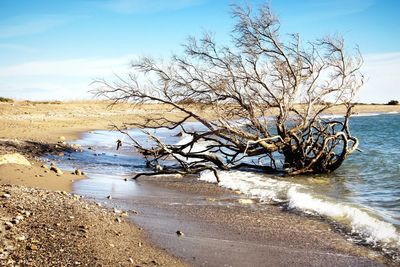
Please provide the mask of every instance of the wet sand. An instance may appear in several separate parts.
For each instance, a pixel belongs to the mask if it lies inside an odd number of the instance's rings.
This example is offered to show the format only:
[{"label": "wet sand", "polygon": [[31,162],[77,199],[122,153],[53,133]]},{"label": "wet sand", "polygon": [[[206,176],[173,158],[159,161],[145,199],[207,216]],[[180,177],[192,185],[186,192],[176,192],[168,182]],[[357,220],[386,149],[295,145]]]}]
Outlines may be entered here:
[{"label": "wet sand", "polygon": [[[371,266],[394,265],[396,264],[371,249],[355,245],[338,233],[328,224],[317,218],[307,217],[282,211],[279,207],[260,203],[246,204],[240,204],[239,200],[247,197],[213,185],[198,181],[193,178],[155,177],[145,177],[136,182],[140,188],[140,193],[129,197],[112,198],[111,204],[119,207],[126,208],[134,206],[138,213],[131,217],[134,223],[142,227],[149,232],[152,239],[155,243],[169,252],[182,258],[187,262],[196,266],[298,266],[302,265],[311,266]],[[176,231],[180,231],[185,235],[177,236]]]}]

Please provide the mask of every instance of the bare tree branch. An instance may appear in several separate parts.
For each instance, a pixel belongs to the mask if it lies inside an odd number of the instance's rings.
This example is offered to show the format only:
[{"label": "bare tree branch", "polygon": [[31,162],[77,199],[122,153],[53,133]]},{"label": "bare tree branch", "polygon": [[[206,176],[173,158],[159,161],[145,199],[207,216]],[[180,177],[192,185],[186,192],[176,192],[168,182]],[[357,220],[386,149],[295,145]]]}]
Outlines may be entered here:
[{"label": "bare tree branch", "polygon": [[[98,79],[96,94],[117,102],[148,103],[161,103],[170,107],[171,112],[181,112],[177,119],[164,116],[149,118],[143,123],[133,123],[126,126],[141,128],[153,142],[154,147],[145,147],[132,138],[134,147],[145,157],[149,166],[158,174],[177,173],[184,174],[196,173],[207,169],[214,171],[245,168],[256,169],[268,172],[280,172],[293,175],[308,173],[331,172],[338,168],[347,157],[358,148],[358,140],[351,135],[349,127],[353,99],[363,83],[363,75],[359,72],[363,61],[358,49],[352,54],[347,53],[343,39],[339,37],[326,37],[314,42],[303,43],[298,34],[293,34],[283,40],[279,34],[280,22],[267,5],[262,5],[256,12],[252,8],[232,5],[232,14],[236,22],[232,35],[232,46],[218,46],[211,34],[206,34],[201,38],[190,37],[185,46],[185,54],[175,55],[167,62],[161,62],[145,57],[132,64],[133,73],[126,78],[119,77],[113,82]],[[167,144],[145,129],[179,129],[190,137],[186,143]],[[321,116],[330,108],[338,104],[346,106],[346,113],[341,121],[325,119]],[[188,131],[187,121],[196,121],[201,129]],[[162,163],[167,160],[174,160],[179,167],[167,168]],[[199,107],[212,113],[213,120],[208,119]],[[136,176],[147,175],[143,173]]]}]

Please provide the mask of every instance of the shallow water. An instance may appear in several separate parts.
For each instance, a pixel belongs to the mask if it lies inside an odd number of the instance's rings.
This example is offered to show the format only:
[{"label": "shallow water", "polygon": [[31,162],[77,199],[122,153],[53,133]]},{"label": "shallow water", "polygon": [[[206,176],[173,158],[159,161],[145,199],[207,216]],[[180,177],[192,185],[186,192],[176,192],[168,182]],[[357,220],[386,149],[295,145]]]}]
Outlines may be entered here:
[{"label": "shallow water", "polygon": [[[378,245],[386,249],[400,250],[400,150],[399,145],[400,137],[398,133],[400,122],[400,114],[369,114],[365,116],[356,116],[351,119],[351,132],[360,139],[360,148],[363,152],[355,152],[334,174],[315,176],[305,176],[293,178],[275,177],[248,172],[222,172],[220,186],[238,190],[250,196],[265,202],[278,202],[283,203],[290,209],[295,209],[307,213],[320,215],[343,225],[372,245]],[[96,131],[85,134],[82,139],[76,142],[84,148],[82,153],[74,153],[70,155],[71,160],[62,159],[59,165],[64,168],[80,168],[88,174],[89,178],[75,183],[74,191],[79,194],[96,198],[111,195],[119,197],[127,197],[133,194],[140,194],[140,187],[135,183],[126,183],[122,178],[130,178],[134,173],[146,170],[145,162],[129,146],[130,141],[128,137],[118,132],[102,131]],[[169,143],[175,143],[180,141],[181,137],[175,136],[179,131],[157,130],[155,134]],[[146,142],[146,136],[138,130],[130,130],[129,133],[141,142]],[[199,179],[215,183],[215,177],[210,173],[204,172]],[[120,139],[124,142],[120,150],[115,151],[116,139]],[[196,123],[191,123],[190,127],[197,128]]]}]

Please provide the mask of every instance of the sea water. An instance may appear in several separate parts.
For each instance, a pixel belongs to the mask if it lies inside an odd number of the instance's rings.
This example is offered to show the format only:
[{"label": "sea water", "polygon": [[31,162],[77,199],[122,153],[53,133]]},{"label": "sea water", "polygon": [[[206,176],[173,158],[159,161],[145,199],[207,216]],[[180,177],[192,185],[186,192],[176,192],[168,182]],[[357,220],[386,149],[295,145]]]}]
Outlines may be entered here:
[{"label": "sea water", "polygon": [[[282,204],[286,209],[324,217],[330,221],[342,226],[350,234],[373,246],[380,247],[387,251],[400,251],[400,120],[400,114],[368,114],[353,116],[350,121],[351,131],[353,135],[359,138],[361,152],[354,152],[337,171],[328,175],[321,175],[286,177],[273,176],[259,173],[238,171],[220,172],[219,186],[240,191],[250,197],[258,199],[262,203]],[[68,168],[80,168],[88,174],[89,179],[82,180],[75,184],[75,191],[84,195],[99,194],[127,195],[141,191],[134,183],[124,183],[122,177],[131,178],[136,172],[151,171],[146,169],[145,161],[132,149],[132,142],[128,136],[114,131],[94,131],[84,135],[82,139],[75,142],[82,146],[83,152],[69,155],[71,160],[61,160],[60,167]],[[171,144],[185,141],[184,137],[177,135],[179,130],[158,129],[150,131],[162,140]],[[145,134],[137,129],[131,129],[129,134],[141,143],[148,146],[152,145]],[[199,180],[216,183],[213,173],[205,171],[199,176]],[[116,139],[122,140],[122,147],[116,151]],[[189,123],[186,127],[198,129],[197,123]]]}]

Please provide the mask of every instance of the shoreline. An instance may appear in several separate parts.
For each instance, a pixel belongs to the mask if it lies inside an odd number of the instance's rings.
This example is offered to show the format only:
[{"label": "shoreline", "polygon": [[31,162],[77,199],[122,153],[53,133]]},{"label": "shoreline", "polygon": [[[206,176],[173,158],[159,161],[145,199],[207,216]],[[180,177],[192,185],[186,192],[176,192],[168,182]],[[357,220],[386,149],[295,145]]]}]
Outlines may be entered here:
[{"label": "shoreline", "polygon": [[[61,187],[58,179],[55,187],[51,187],[49,181],[61,178],[55,175],[48,177],[51,180],[42,182],[43,189],[30,189],[22,186],[38,187],[34,184],[26,182],[30,179],[33,180],[39,178],[34,176],[43,171],[40,166],[42,163],[38,160],[38,156],[42,155],[46,152],[61,153],[63,148],[58,147],[61,137],[68,141],[76,140],[86,132],[96,129],[107,129],[108,125],[110,121],[116,119],[115,123],[120,123],[123,121],[136,121],[140,119],[138,114],[146,114],[146,110],[138,110],[124,115],[123,110],[128,106],[122,106],[117,108],[117,112],[111,112],[109,117],[103,113],[104,117],[98,118],[99,110],[103,109],[106,105],[102,103],[91,109],[89,113],[82,117],[78,114],[84,110],[89,111],[87,102],[82,109],[71,110],[69,106],[63,107],[58,106],[59,111],[52,115],[54,118],[48,119],[46,113],[55,104],[40,104],[36,105],[28,104],[20,104],[18,112],[10,111],[11,105],[7,106],[2,103],[0,106],[0,114],[6,114],[0,120],[0,125],[4,126],[0,132],[0,154],[12,152],[17,152],[27,157],[34,165],[30,167],[35,170],[32,172],[27,168],[21,170],[21,166],[8,166],[2,171],[0,166],[0,175],[5,173],[12,174],[12,178],[5,181],[0,179],[0,184],[19,184],[21,186],[11,186],[11,190],[15,190],[21,197],[21,201],[26,201],[30,198],[29,193],[24,196],[23,190],[34,190],[34,194],[45,194],[42,192],[49,192],[44,189],[67,191],[72,188],[72,179],[76,180],[76,176],[65,176],[65,185]],[[218,216],[220,212],[224,213],[225,219],[224,225],[228,225],[230,221],[229,209],[224,211],[214,210],[214,206],[211,208],[198,211],[193,215],[187,210],[181,214],[183,220],[189,219],[189,224],[192,219],[197,220],[201,217],[210,218],[206,216]],[[184,181],[182,189],[195,196],[199,193],[204,194],[204,189],[211,190],[210,186],[199,186],[192,188],[192,184],[187,184]],[[126,241],[134,243],[129,244],[137,248],[137,242],[148,243],[155,243],[160,246],[157,240],[152,237],[150,242],[148,236],[137,236],[135,235],[131,238],[138,238],[142,241]],[[52,199],[45,208],[41,209],[38,215],[41,217],[48,217],[51,213],[52,205],[57,205]],[[45,255],[46,249],[38,251],[31,250],[27,247],[21,246],[18,251],[22,251],[25,249],[24,253],[31,255]],[[167,250],[167,252],[163,251],[160,252],[163,258],[168,259],[174,262],[184,263],[177,260],[171,254],[177,254],[176,251],[171,251]],[[2,206],[6,207],[0,213],[0,218],[4,221],[9,218],[6,216],[13,216],[10,211],[15,212],[15,206],[13,211],[9,206]],[[367,250],[360,254],[355,253],[354,255],[371,257],[389,265],[392,263],[387,262],[378,255],[368,256]],[[19,237],[20,232],[11,234],[5,230],[0,229],[0,233],[10,235],[10,240],[14,240]],[[275,257],[277,265],[285,262],[280,260],[279,253],[273,253],[269,255]],[[231,233],[243,228],[237,223],[231,227]],[[106,210],[102,208],[94,212],[93,216],[98,217]],[[242,235],[230,234],[237,240],[233,244],[241,244],[238,239]],[[151,114],[157,114],[163,110],[152,107]],[[292,215],[279,215],[278,211],[274,216],[285,218],[292,218]],[[129,229],[137,228],[138,222],[133,219],[135,224],[129,224]],[[249,234],[256,239],[255,233],[263,236],[263,231],[257,231]],[[73,198],[73,195],[61,192],[60,194],[67,198]],[[242,209],[240,208],[235,211],[236,216],[241,216]],[[318,239],[320,232],[310,233],[313,237]],[[149,229],[149,236],[155,235],[154,229]],[[354,250],[359,251],[358,246],[351,244],[349,248],[353,247]],[[16,180],[24,173],[25,180]],[[160,202],[154,202],[155,207],[162,205]],[[305,257],[307,251],[307,247],[301,255]],[[398,105],[394,111],[399,113],[400,109]],[[331,248],[328,240],[326,245],[328,250]],[[278,241],[285,243],[289,240],[283,240],[279,238]],[[252,226],[255,229],[260,226],[257,223]],[[359,263],[364,262],[357,259],[350,258]],[[99,243],[96,243],[93,248],[98,249]],[[185,258],[190,263],[195,264],[197,263]],[[268,221],[269,213],[263,213],[267,218]],[[96,238],[101,238],[103,234],[98,234]],[[76,204],[68,203],[72,206],[68,206],[69,209]],[[268,227],[263,229],[267,232],[270,231]],[[254,216],[253,212],[245,216]],[[163,185],[161,187],[166,186],[165,181],[162,181]],[[79,236],[74,236],[73,239],[77,240]],[[40,106],[36,114],[34,110]],[[94,122],[90,122],[93,118],[97,118]],[[2,185],[2,191],[7,185]],[[14,142],[19,143],[18,145],[12,145]],[[30,111],[23,111],[25,107]],[[284,244],[281,248],[288,248]],[[220,189],[216,189],[217,192],[221,193]],[[366,262],[373,264],[368,259]],[[171,209],[170,212],[178,212]],[[16,226],[13,231],[19,229]],[[203,230],[209,230],[206,226]],[[127,259],[124,259],[124,263],[127,263]],[[144,182],[152,183],[150,180]],[[82,203],[89,203],[83,200]],[[175,185],[179,185],[179,180]],[[61,216],[64,220],[66,216]],[[290,236],[285,238],[290,240]],[[346,261],[342,261],[344,266]],[[388,107],[384,105],[385,110]],[[229,237],[229,231],[226,232]],[[298,244],[302,243],[300,239]],[[334,265],[334,259],[331,264]],[[56,104],[61,106],[64,104]],[[48,191],[54,193],[56,191]],[[287,214],[281,211],[280,213]],[[325,227],[328,224],[324,223]],[[340,237],[344,240],[343,236]],[[393,112],[392,110],[387,112]],[[142,261],[140,264],[144,264]]]},{"label": "shoreline", "polygon": [[[148,231],[153,242],[195,266],[259,266],[264,264],[276,266],[298,265],[317,266],[370,266],[395,265],[386,258],[368,248],[356,245],[348,241],[346,237],[336,232],[331,225],[315,217],[304,216],[284,211],[278,206],[264,204],[251,201],[246,196],[236,194],[232,191],[207,183],[199,181],[193,177],[178,178],[173,176],[165,177],[144,177],[137,181],[142,193],[124,199],[120,197],[114,198],[109,202],[118,207],[124,208],[131,207],[133,202],[138,213],[132,217],[133,222]],[[175,235],[175,231],[181,231],[184,235],[179,238]]]}]

